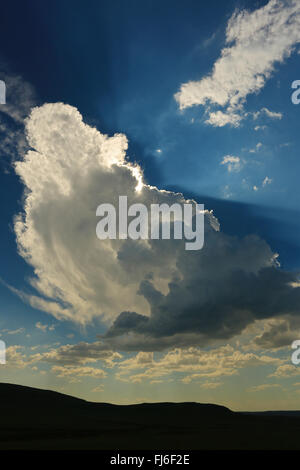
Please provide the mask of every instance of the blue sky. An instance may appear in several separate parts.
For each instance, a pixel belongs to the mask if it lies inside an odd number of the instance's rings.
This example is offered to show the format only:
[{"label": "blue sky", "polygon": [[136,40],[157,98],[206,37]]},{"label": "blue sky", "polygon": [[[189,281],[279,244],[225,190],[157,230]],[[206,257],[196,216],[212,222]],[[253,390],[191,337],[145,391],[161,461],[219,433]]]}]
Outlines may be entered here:
[{"label": "blue sky", "polygon": [[[80,112],[85,123],[110,137],[117,133],[124,134],[128,140],[127,160],[141,165],[146,183],[162,189],[183,193],[186,198],[191,197],[213,210],[221,225],[222,233],[240,239],[253,233],[266,242],[273,253],[279,253],[280,269],[296,276],[300,266],[299,228],[300,164],[298,155],[300,107],[291,102],[291,83],[299,78],[300,37],[294,31],[281,40],[283,58],[276,60],[277,24],[268,9],[278,1],[176,1],[136,0],[90,1],[88,5],[81,1],[48,1],[10,2],[3,5],[0,23],[0,55],[1,77],[7,84],[7,105],[0,105],[1,128],[0,189],[1,193],[0,272],[1,313],[0,326],[3,338],[22,364],[3,370],[4,380],[54,388],[90,398],[117,402],[148,399],[189,399],[206,401],[213,393],[214,400],[238,408],[264,409],[270,401],[274,408],[297,406],[298,394],[293,394],[296,371],[288,375],[289,393],[280,382],[273,387],[272,369],[289,365],[290,337],[269,351],[252,349],[256,337],[274,326],[260,324],[261,316],[245,331],[219,342],[205,344],[203,348],[237,347],[244,343],[244,352],[262,357],[269,354],[275,361],[266,361],[268,372],[238,367],[232,373],[224,367],[224,386],[208,375],[200,385],[191,378],[185,380],[182,372],[154,374],[151,384],[137,378],[136,385],[121,379],[126,363],[114,375],[108,367],[106,378],[87,370],[80,376],[75,370],[61,372],[49,361],[30,358],[34,351],[56,350],[66,344],[92,343],[112,325],[99,315],[82,322],[54,314],[50,307],[40,308],[28,296],[38,294],[30,282],[37,264],[30,265],[19,252],[13,222],[16,215],[24,210],[24,185],[14,171],[14,162],[22,160],[25,152],[23,122],[32,107],[61,102],[72,106]],[[232,75],[225,68],[214,77],[213,70],[225,47],[234,48],[234,43],[226,41],[226,32],[239,24],[233,15],[248,11],[249,17],[257,11],[264,24],[257,34],[249,25],[249,35],[262,34],[275,21],[273,47],[258,42],[252,50],[246,40],[240,43],[243,52],[239,64],[253,59],[254,67],[266,62],[262,72],[264,85],[250,90],[247,73],[239,81],[247,90],[232,110],[228,107],[234,94],[230,88],[236,62],[232,62]],[[285,310],[277,319],[285,333],[300,330],[295,313],[290,321]],[[230,116],[239,116],[237,123],[209,123],[210,116],[219,110]],[[135,356],[119,347],[118,351],[131,369]],[[219,89],[224,87],[231,99],[224,106],[219,103]],[[280,6],[282,18],[296,6],[292,1]],[[184,96],[182,86],[192,82],[198,83],[196,92],[190,88]],[[207,89],[203,80],[210,75],[216,90]],[[248,390],[265,385],[258,396]],[[168,353],[166,348],[164,352],[150,351],[159,358]],[[95,368],[99,364],[92,361],[83,367]],[[46,297],[46,290],[41,289],[38,295]],[[238,65],[240,75],[244,72],[243,66]],[[118,392],[119,382],[125,393]],[[148,354],[137,349],[134,354]],[[235,395],[236,383],[241,391]],[[276,321],[270,315],[266,321]]]}]

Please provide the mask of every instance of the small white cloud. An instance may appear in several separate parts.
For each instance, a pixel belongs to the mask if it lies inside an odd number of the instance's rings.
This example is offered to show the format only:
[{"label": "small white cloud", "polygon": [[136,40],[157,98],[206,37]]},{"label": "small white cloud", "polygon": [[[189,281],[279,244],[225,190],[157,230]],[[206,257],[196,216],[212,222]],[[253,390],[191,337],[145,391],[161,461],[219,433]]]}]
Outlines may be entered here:
[{"label": "small white cloud", "polygon": [[[259,189],[263,188],[272,183],[273,180],[267,176],[266,176],[262,182],[262,183],[258,185],[254,185],[252,186],[252,190],[256,192],[260,190]],[[243,183],[246,187],[246,180],[242,180]],[[250,187],[249,188],[250,190]]]},{"label": "small white cloud", "polygon": [[281,120],[283,116],[283,114],[279,112],[275,112],[270,110],[265,107],[260,110],[252,114],[253,115],[253,119],[255,120],[259,117],[263,115],[265,115],[271,119],[277,119]]},{"label": "small white cloud", "polygon": [[230,155],[225,155],[220,163],[222,165],[227,165],[227,168],[228,172],[236,172],[240,171],[241,167],[241,161],[239,157]]},{"label": "small white cloud", "polygon": [[37,329],[42,330],[40,331],[46,332],[48,325],[44,325],[39,322],[38,321],[35,325]]},{"label": "small white cloud", "polygon": [[35,325],[36,328],[44,332],[44,334],[47,330],[49,331],[53,331],[55,328],[55,326],[53,325],[42,324],[41,322],[37,322]]},{"label": "small white cloud", "polygon": [[254,127],[254,130],[257,131],[266,129],[267,127],[268,126],[264,125],[261,126],[258,125]]},{"label": "small white cloud", "polygon": [[263,144],[260,142],[258,142],[255,147],[255,148],[249,150],[249,153],[256,153],[261,148]]},{"label": "small white cloud", "polygon": [[240,122],[242,118],[240,115],[233,113],[225,113],[219,110],[220,111],[210,113],[208,118],[205,122],[215,127],[223,127],[228,124],[232,125],[234,127],[238,127]]},{"label": "small white cloud", "polygon": [[267,176],[266,176],[263,181],[262,186],[265,187],[265,186],[270,184],[272,183],[272,179]]},{"label": "small white cloud", "polygon": [[263,110],[267,116],[272,119],[280,119],[278,120],[282,119],[283,116],[282,113],[278,112],[273,112],[267,109],[268,108],[263,108],[262,112]]}]

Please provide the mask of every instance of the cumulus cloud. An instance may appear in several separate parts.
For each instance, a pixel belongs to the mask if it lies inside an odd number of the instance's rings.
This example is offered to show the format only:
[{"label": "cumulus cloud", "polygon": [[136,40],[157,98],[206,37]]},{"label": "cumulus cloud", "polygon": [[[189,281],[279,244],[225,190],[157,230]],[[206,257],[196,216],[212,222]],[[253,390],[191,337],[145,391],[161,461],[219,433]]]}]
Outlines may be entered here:
[{"label": "cumulus cloud", "polygon": [[240,124],[241,119],[242,121],[242,116],[231,111],[225,112],[218,110],[219,111],[209,113],[209,117],[205,122],[215,127],[223,127],[228,124],[232,125],[234,127],[238,127]]},{"label": "cumulus cloud", "polygon": [[5,369],[3,370],[14,368],[18,369],[22,369],[26,367],[28,363],[25,355],[23,351],[23,347],[19,345],[12,345],[6,348],[6,364],[0,367]]},{"label": "cumulus cloud", "polygon": [[104,378],[106,377],[106,373],[104,370],[96,368],[90,367],[75,367],[57,366],[53,366],[51,370],[59,377],[64,378],[68,377],[75,378],[81,377]]},{"label": "cumulus cloud", "polygon": [[[180,380],[187,384],[197,379],[208,378],[212,379],[235,375],[243,368],[263,366],[278,366],[282,364],[283,360],[266,355],[259,355],[252,353],[244,353],[228,344],[219,348],[215,348],[208,350],[202,350],[196,347],[182,348],[176,348],[169,351],[160,358],[155,359],[153,353],[140,352],[133,357],[118,363],[119,372],[115,375],[121,381],[138,383],[147,380],[152,381],[167,378],[175,373],[180,374]],[[212,382],[208,382],[206,388],[215,388],[220,382]]]},{"label": "cumulus cloud", "polygon": [[96,207],[102,203],[111,203],[117,207],[119,195],[127,195],[129,205],[134,202],[143,203],[148,207],[152,203],[182,204],[188,201],[180,194],[160,190],[145,183],[139,166],[130,164],[126,158],[127,138],[120,134],[109,137],[84,123],[80,114],[75,108],[59,103],[34,108],[26,123],[27,137],[31,150],[14,165],[25,186],[24,211],[15,218],[15,230],[19,252],[34,269],[31,285],[35,293],[15,292],[35,307],[50,313],[59,320],[67,319],[83,325],[92,322],[94,318],[100,318],[110,327],[103,339],[107,349],[154,351],[167,348],[204,344],[234,336],[257,319],[299,313],[300,290],[295,284],[297,275],[280,270],[275,255],[265,241],[254,235],[241,239],[221,233],[216,219],[211,212],[205,211],[205,241],[203,250],[185,251],[185,240],[99,240],[96,236]]},{"label": "cumulus cloud", "polygon": [[[281,63],[292,54],[296,45],[300,40],[300,5],[298,0],[270,0],[267,5],[251,12],[244,10],[234,12],[227,25],[226,34],[226,45],[223,49],[210,74],[198,81],[192,81],[182,84],[179,92],[174,95],[181,109],[196,105],[206,106],[206,112],[210,115],[206,122],[215,126],[223,126],[227,123],[238,127],[240,120],[246,116],[243,107],[248,95],[259,92],[263,87],[274,71],[276,64]],[[265,108],[261,111],[271,118],[281,119],[281,115]],[[223,108],[216,111],[216,107]]]},{"label": "cumulus cloud", "polygon": [[[96,207],[102,203],[111,203],[116,207],[119,194],[128,196],[128,205],[138,201],[148,206],[152,203],[181,203],[186,202],[182,195],[159,190],[145,185],[142,191],[136,191],[142,177],[139,167],[131,165],[124,160],[128,142],[125,136],[119,134],[109,137],[83,123],[81,115],[75,108],[61,104],[50,104],[34,109],[26,125],[28,142],[32,148],[21,161],[16,162],[15,167],[26,188],[24,212],[15,219],[15,230],[20,254],[34,267],[35,275],[31,282],[41,296],[17,293],[35,307],[49,312],[59,319],[70,319],[80,323],[85,323],[99,316],[109,320],[115,316],[123,309],[140,309],[149,314],[148,302],[138,293],[140,280],[151,275],[166,288],[176,271],[176,252],[185,249],[182,239],[170,244],[168,240],[157,240],[151,244],[144,240],[99,240],[96,236]],[[214,219],[208,213],[207,218]]]},{"label": "cumulus cloud", "polygon": [[73,382],[78,382],[83,377],[99,378],[105,379],[109,373],[121,382],[132,383],[140,383],[146,381],[152,384],[175,380],[187,384],[196,381],[202,388],[213,389],[223,384],[219,379],[238,375],[243,368],[249,370],[250,367],[273,367],[276,375],[280,367],[286,365],[286,360],[264,353],[257,353],[242,350],[237,344],[233,345],[228,344],[217,347],[205,348],[195,347],[173,348],[163,353],[155,353],[151,351],[140,351],[130,357],[125,357],[113,350],[109,350],[103,342],[96,341],[92,343],[82,342],[74,345],[63,345],[45,352],[27,355],[20,346],[10,346],[7,351],[8,360],[5,367],[21,369],[28,367],[32,370],[45,374],[45,370],[39,368],[42,364],[49,365],[51,372],[60,378]]},{"label": "cumulus cloud", "polygon": [[278,366],[274,373],[270,374],[269,377],[283,378],[287,378],[300,375],[300,370],[297,366],[289,364],[284,364],[279,366]]}]

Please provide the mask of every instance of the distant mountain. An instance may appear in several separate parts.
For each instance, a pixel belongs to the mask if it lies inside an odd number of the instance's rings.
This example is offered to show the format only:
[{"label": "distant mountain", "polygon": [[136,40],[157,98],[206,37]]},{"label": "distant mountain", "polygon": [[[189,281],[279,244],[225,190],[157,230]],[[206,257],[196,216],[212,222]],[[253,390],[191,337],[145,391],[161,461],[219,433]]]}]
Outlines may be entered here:
[{"label": "distant mountain", "polygon": [[298,410],[271,410],[269,411],[265,411],[247,412],[243,412],[243,414],[253,415],[270,416],[290,416],[300,417],[300,411]]},{"label": "distant mountain", "polygon": [[182,403],[149,403],[130,405],[116,405],[105,403],[93,403],[56,392],[3,383],[0,386],[0,449],[150,449],[154,450],[173,449],[193,450],[200,449],[300,449],[298,431],[300,427],[300,416],[295,411],[292,416],[282,413],[236,413],[223,406],[190,402]]}]

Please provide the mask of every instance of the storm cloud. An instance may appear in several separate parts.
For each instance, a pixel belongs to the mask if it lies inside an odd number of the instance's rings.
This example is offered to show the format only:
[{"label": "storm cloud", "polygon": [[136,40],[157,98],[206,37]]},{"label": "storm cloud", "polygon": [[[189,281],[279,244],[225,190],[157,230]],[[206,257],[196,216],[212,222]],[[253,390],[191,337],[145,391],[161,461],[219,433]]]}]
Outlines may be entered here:
[{"label": "storm cloud", "polygon": [[84,123],[78,109],[61,103],[54,103],[33,109],[26,123],[27,140],[31,150],[14,165],[25,186],[23,212],[15,218],[15,230],[19,252],[33,268],[34,274],[30,281],[34,292],[25,297],[33,306],[49,313],[60,320],[70,320],[84,326],[99,317],[109,329],[102,339],[114,348],[148,350],[203,344],[219,339],[230,339],[256,320],[288,315],[296,316],[299,312],[300,290],[297,286],[297,274],[283,271],[278,265],[277,256],[263,239],[251,235],[242,239],[223,233],[215,216],[206,209],[204,248],[198,251],[185,251],[185,240],[99,240],[96,236],[96,208],[101,203],[117,204],[119,195],[127,195],[129,204],[138,202],[148,206],[153,203],[182,204],[188,202],[182,194],[160,190],[145,183],[140,167],[129,162],[126,155],[127,140],[125,135],[119,134],[109,137]]}]

